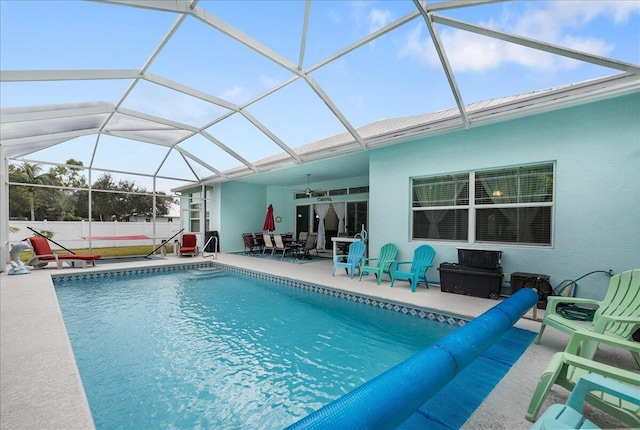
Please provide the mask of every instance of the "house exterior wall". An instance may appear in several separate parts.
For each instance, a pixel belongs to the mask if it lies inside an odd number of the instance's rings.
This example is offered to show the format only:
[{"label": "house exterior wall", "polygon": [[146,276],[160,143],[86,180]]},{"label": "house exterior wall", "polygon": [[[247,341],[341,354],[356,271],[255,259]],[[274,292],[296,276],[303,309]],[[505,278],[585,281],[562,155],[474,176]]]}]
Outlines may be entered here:
[{"label": "house exterior wall", "polygon": [[[612,270],[617,273],[640,266],[640,93],[629,95],[436,136],[370,151],[370,176],[314,184],[315,188],[330,189],[369,184],[369,255],[373,257],[384,243],[393,242],[399,246],[399,260],[410,260],[417,246],[427,242],[437,250],[434,266],[428,273],[429,282],[439,283],[438,265],[444,262],[457,262],[457,247],[499,248],[503,251],[502,266],[505,273],[502,285],[508,289],[511,272],[526,272],[550,275],[553,287],[568,279],[576,279],[593,270]],[[551,246],[525,246],[428,240],[411,240],[410,178],[513,166],[552,161],[555,165],[553,237]],[[274,204],[274,216],[282,216],[282,222],[276,224],[276,233],[295,231],[295,205],[314,203],[317,199],[294,199],[290,187],[255,185],[232,181],[214,185],[212,205],[211,229],[219,231],[222,251],[243,250],[241,232],[260,232],[268,204]],[[609,279],[603,274],[594,274],[579,281],[578,296],[603,299]],[[341,201],[343,196],[337,196],[334,201]]]},{"label": "house exterior wall", "polygon": [[267,206],[267,186],[255,185],[238,182],[225,182],[218,185],[220,192],[219,208],[220,214],[219,234],[221,251],[236,251],[244,249],[241,233],[246,232],[254,232],[261,231],[265,217]]},{"label": "house exterior wall", "polygon": [[[375,250],[385,243],[394,241],[399,247],[399,260],[410,260],[416,247],[426,242],[436,249],[434,267],[428,271],[428,281],[439,281],[438,265],[443,262],[457,262],[457,247],[466,245],[459,242],[410,240],[411,202],[410,178],[549,161],[556,162],[555,191],[554,239],[551,247],[475,244],[470,247],[503,249],[502,265],[506,274],[503,284],[508,281],[510,272],[523,272],[549,274],[553,287],[566,279],[575,279],[594,270],[611,270],[618,272],[640,267],[640,93],[621,97],[429,138],[372,151],[370,155],[370,181],[369,226],[370,250]],[[578,295],[600,299],[604,296],[608,282],[606,275],[596,274],[580,280]]]}]

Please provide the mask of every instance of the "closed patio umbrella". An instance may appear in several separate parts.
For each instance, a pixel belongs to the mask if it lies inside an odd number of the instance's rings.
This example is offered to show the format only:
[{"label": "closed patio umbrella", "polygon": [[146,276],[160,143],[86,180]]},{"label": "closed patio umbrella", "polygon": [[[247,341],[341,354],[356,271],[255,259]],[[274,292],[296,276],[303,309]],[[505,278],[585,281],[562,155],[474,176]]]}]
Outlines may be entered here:
[{"label": "closed patio umbrella", "polygon": [[275,225],[273,213],[273,207],[271,203],[268,207],[265,219],[263,226],[263,231],[267,231],[271,232],[275,230]]}]

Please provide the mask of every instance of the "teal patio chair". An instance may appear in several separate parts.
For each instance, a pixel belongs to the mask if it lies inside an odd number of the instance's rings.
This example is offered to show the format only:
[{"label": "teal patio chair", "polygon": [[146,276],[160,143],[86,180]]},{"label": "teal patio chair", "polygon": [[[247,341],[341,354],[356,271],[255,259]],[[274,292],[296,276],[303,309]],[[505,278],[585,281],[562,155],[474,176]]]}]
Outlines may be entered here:
[{"label": "teal patio chair", "polygon": [[[406,279],[410,281],[412,293],[416,291],[417,285],[422,280],[428,288],[426,277],[426,272],[428,268],[432,267],[432,262],[435,255],[435,251],[430,245],[421,245],[414,252],[414,256],[412,261],[405,261],[395,262],[393,265],[393,270],[391,274],[391,283],[390,287],[393,287],[396,279]],[[399,266],[408,264],[411,264],[409,271],[403,271],[399,270]]]},{"label": "teal patio chair", "polygon": [[333,276],[335,276],[336,269],[340,267],[345,268],[346,273],[350,275],[350,278],[353,278],[355,269],[360,270],[360,264],[365,254],[366,246],[364,242],[360,241],[355,241],[349,247],[349,253],[346,255],[342,254],[334,256],[334,261]]},{"label": "teal patio chair", "polygon": [[640,408],[640,397],[636,388],[596,374],[587,374],[579,379],[567,401],[566,404],[552,404],[535,423],[530,430],[557,429],[595,429],[600,428],[582,415],[583,408],[587,395],[592,392],[598,392],[610,395],[618,399],[622,402],[628,402],[635,405]]},{"label": "teal patio chair", "polygon": [[[364,273],[365,276],[372,272],[376,277],[378,286],[381,282],[383,273],[387,273],[391,278],[390,269],[391,265],[394,263],[398,252],[398,249],[396,245],[392,243],[383,244],[378,258],[363,258],[359,276],[360,282]],[[376,262],[375,266],[370,264],[372,262]]]}]

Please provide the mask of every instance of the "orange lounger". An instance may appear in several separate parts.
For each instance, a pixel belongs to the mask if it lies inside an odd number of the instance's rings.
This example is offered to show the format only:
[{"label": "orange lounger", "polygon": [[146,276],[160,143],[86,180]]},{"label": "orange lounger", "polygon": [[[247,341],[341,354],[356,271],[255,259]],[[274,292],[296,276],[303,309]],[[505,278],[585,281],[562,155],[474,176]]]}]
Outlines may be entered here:
[{"label": "orange lounger", "polygon": [[99,259],[101,255],[77,254],[57,254],[52,251],[47,239],[42,237],[30,237],[28,239],[33,249],[35,256],[28,261],[27,264],[36,268],[42,268],[48,265],[49,262],[55,261],[58,269],[62,268],[62,265],[64,261],[70,262],[73,266],[76,263],[80,263],[82,268],[86,268],[89,261],[95,267],[95,260]]}]

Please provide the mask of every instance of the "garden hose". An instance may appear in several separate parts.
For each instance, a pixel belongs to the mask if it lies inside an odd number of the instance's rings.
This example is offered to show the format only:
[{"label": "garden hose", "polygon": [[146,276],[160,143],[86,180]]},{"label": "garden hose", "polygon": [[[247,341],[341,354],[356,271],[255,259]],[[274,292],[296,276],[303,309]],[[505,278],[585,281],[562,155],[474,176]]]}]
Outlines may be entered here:
[{"label": "garden hose", "polygon": [[[595,313],[597,308],[586,307],[570,303],[559,303],[556,309],[557,313],[569,320],[593,321]],[[614,276],[612,270],[607,271],[601,270],[597,270],[588,273],[574,280],[564,280],[555,288],[552,295],[559,296],[564,290],[570,286],[574,286],[572,293],[572,297],[575,297],[577,289],[577,281],[578,281],[592,274],[599,273],[605,273],[610,277]]]}]

